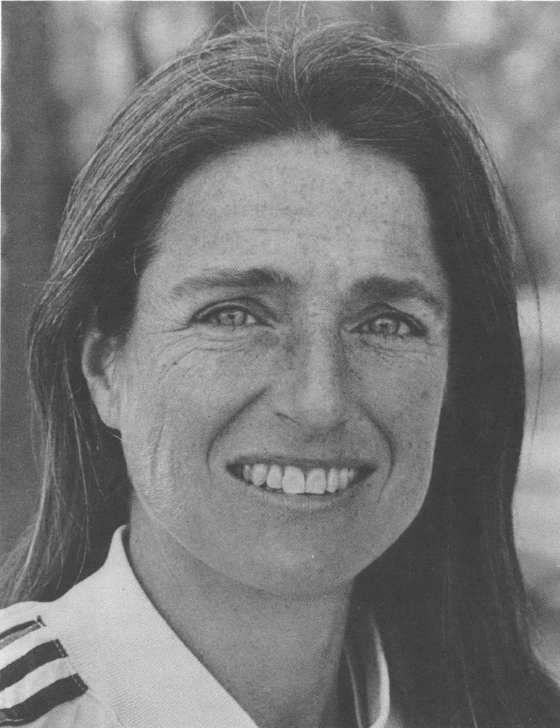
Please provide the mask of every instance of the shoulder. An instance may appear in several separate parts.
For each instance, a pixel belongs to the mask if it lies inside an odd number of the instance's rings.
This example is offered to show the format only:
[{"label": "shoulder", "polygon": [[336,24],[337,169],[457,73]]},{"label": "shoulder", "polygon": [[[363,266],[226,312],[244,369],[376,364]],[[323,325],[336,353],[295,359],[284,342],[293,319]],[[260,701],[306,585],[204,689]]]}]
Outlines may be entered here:
[{"label": "shoulder", "polygon": [[62,643],[44,622],[41,613],[46,605],[38,602],[25,602],[0,611],[0,726],[32,725],[38,728],[94,725],[102,727],[116,725],[108,716],[104,720],[102,708],[88,694],[88,687],[74,668]]}]

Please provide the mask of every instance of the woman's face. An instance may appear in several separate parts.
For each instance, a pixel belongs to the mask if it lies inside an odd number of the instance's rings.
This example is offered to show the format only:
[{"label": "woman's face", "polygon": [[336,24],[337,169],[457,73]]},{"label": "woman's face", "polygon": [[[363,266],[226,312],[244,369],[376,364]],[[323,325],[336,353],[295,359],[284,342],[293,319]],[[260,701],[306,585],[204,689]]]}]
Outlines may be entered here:
[{"label": "woman's face", "polygon": [[181,186],[168,211],[157,241],[157,253],[141,278],[135,319],[126,342],[115,348],[102,376],[89,382],[104,422],[120,431],[131,482],[135,519],[150,521],[188,557],[248,585],[282,594],[320,594],[347,585],[400,536],[418,512],[428,487],[448,368],[450,301],[446,278],[436,256],[426,199],[414,176],[402,165],[379,154],[346,149],[330,136],[320,140],[280,140],[250,147],[207,164]]}]

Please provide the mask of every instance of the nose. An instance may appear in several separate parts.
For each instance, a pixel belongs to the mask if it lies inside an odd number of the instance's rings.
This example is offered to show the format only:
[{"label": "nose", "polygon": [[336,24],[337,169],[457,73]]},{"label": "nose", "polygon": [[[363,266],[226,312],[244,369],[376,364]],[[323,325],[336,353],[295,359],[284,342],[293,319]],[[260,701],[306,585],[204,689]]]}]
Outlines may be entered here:
[{"label": "nose", "polygon": [[289,419],[297,423],[304,432],[328,433],[338,428],[348,420],[348,409],[349,403],[347,387],[348,367],[341,339],[336,332],[322,330],[302,334],[287,345],[286,374],[278,384],[277,413],[279,417]]}]

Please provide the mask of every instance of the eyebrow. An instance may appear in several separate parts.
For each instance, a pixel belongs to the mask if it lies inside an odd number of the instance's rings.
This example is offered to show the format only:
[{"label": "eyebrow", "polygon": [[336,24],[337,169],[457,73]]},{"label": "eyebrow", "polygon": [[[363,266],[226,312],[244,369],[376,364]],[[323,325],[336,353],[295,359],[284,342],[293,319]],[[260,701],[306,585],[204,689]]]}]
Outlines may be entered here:
[{"label": "eyebrow", "polygon": [[[296,288],[296,283],[288,274],[269,267],[259,267],[244,270],[232,269],[211,269],[195,276],[185,278],[172,288],[172,297],[179,298],[191,292],[197,292],[219,288],[261,290],[270,289],[291,290]],[[445,316],[446,304],[443,298],[433,292],[422,282],[416,278],[398,279],[383,275],[375,275],[353,282],[350,291],[351,295],[364,298],[393,301],[408,299],[416,299],[422,301],[441,317]]]},{"label": "eyebrow", "polygon": [[272,268],[262,267],[243,270],[233,269],[219,269],[205,271],[198,275],[184,279],[173,287],[172,292],[173,297],[179,298],[186,294],[215,288],[246,289],[260,290],[265,289],[280,289],[289,290],[295,287],[295,283],[290,276]]}]

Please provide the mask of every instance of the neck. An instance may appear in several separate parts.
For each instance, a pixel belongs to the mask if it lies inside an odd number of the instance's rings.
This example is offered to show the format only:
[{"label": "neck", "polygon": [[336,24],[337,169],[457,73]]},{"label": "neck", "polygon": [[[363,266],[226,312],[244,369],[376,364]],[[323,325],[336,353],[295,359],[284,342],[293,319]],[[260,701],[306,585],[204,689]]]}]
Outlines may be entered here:
[{"label": "neck", "polygon": [[267,593],[236,582],[208,567],[147,521],[133,516],[131,522],[129,553],[134,570],[148,596],[177,635],[261,728],[338,728],[342,723],[338,701],[338,677],[349,605],[351,585],[325,596],[287,597]]}]

